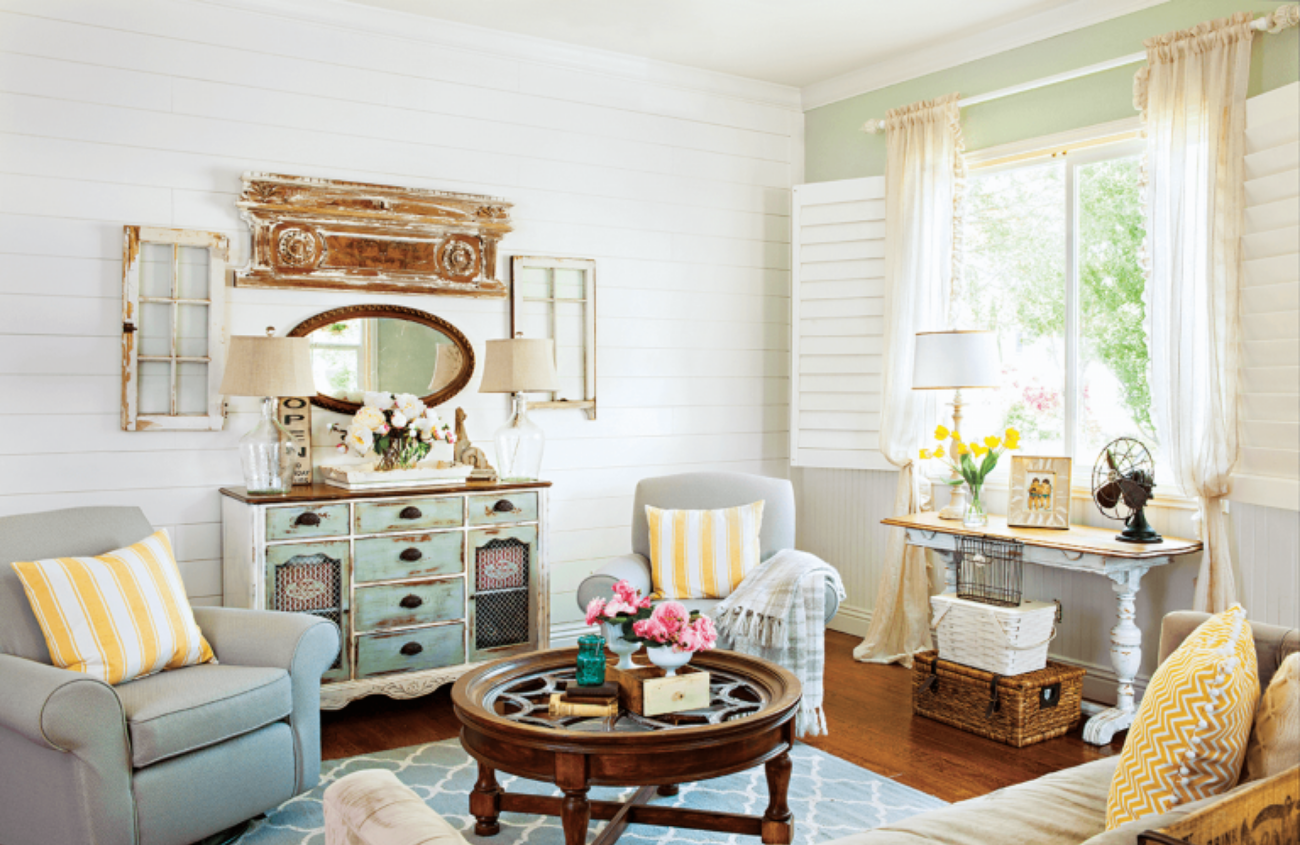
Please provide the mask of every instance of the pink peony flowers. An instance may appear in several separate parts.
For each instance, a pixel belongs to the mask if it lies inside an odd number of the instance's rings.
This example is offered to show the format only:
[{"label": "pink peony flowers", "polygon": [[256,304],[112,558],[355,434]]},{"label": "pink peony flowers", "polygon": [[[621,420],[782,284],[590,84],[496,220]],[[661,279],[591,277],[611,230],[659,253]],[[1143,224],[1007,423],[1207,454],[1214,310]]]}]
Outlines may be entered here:
[{"label": "pink peony flowers", "polygon": [[586,624],[591,625],[608,622],[620,624],[628,620],[619,617],[635,618],[641,610],[652,607],[650,598],[641,596],[641,592],[624,579],[615,584],[613,588],[614,596],[608,600],[597,597],[591,600],[586,609]]},{"label": "pink peony flowers", "polygon": [[655,606],[649,618],[633,623],[633,632],[649,645],[670,646],[677,652],[692,652],[710,650],[716,646],[717,635],[712,620],[704,616],[691,614],[684,605],[676,601],[668,601]]}]

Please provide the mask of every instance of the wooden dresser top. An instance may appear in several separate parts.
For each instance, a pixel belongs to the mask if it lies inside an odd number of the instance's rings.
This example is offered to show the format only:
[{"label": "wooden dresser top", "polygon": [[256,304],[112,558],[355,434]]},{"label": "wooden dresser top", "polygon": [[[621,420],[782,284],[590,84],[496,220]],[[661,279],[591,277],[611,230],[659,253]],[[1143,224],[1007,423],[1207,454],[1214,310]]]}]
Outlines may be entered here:
[{"label": "wooden dresser top", "polygon": [[486,494],[516,490],[540,489],[550,487],[550,481],[534,481],[513,483],[490,483],[470,482],[424,487],[395,488],[366,490],[348,490],[318,482],[307,485],[295,485],[288,495],[250,495],[245,487],[224,487],[220,489],[220,494],[248,504],[285,504],[326,501],[345,501],[349,500],[390,497],[415,497],[462,493]]}]

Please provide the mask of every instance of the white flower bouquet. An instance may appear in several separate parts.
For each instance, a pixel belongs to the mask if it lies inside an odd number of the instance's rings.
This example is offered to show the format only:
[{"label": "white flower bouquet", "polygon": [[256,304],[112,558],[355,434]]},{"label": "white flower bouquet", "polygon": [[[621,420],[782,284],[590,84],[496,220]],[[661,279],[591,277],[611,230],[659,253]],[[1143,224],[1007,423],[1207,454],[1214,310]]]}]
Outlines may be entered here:
[{"label": "white flower bouquet", "polygon": [[412,394],[394,394],[382,392],[366,392],[364,396],[363,405],[346,428],[333,423],[329,429],[343,436],[338,448],[341,453],[353,452],[362,457],[374,453],[379,459],[374,469],[381,472],[413,468],[430,454],[439,443],[454,445],[456,438],[450,427],[442,421],[434,409],[426,407],[419,397]]}]

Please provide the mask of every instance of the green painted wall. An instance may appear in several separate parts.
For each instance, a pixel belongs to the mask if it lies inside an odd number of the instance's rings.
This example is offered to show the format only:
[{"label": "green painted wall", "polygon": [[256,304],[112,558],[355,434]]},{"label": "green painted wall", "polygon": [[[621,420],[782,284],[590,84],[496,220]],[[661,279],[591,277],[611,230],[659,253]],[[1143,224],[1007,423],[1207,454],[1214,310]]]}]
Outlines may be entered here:
[{"label": "green painted wall", "polygon": [[[806,181],[815,182],[884,174],[885,167],[885,137],[859,131],[865,119],[883,117],[888,109],[956,91],[965,96],[973,96],[1140,51],[1143,39],[1244,10],[1259,14],[1272,12],[1281,1],[1247,2],[1224,0],[1174,0],[1139,12],[818,108],[805,113]],[[1137,64],[962,109],[966,151],[974,150],[1133,116],[1132,81]],[[1253,95],[1300,80],[1300,30],[1292,28],[1277,35],[1258,34],[1254,39],[1249,93]]]}]

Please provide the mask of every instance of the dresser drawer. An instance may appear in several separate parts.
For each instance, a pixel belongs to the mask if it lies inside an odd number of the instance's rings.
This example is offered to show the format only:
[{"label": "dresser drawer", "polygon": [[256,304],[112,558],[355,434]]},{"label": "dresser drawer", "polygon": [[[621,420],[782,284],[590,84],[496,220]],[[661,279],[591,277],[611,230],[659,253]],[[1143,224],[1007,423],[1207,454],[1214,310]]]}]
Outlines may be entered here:
[{"label": "dresser drawer", "polygon": [[348,505],[344,504],[268,508],[266,515],[266,536],[268,541],[346,535],[348,531]]},{"label": "dresser drawer", "polygon": [[355,581],[379,581],[455,575],[464,571],[464,534],[458,531],[431,534],[397,535],[355,540],[353,572]]},{"label": "dresser drawer", "polygon": [[463,622],[435,627],[387,633],[360,635],[356,636],[357,652],[357,678],[431,669],[465,663],[464,630]]},{"label": "dresser drawer", "polygon": [[355,507],[355,534],[383,533],[397,531],[415,531],[458,527],[463,524],[463,507],[461,497],[450,498],[400,499],[390,501],[358,503]]},{"label": "dresser drawer", "polygon": [[537,495],[534,491],[504,494],[471,496],[468,501],[469,524],[475,526],[537,521]]},{"label": "dresser drawer", "polygon": [[456,578],[447,580],[359,587],[355,590],[353,616],[356,631],[370,631],[422,625],[465,618],[465,585],[463,579]]}]

